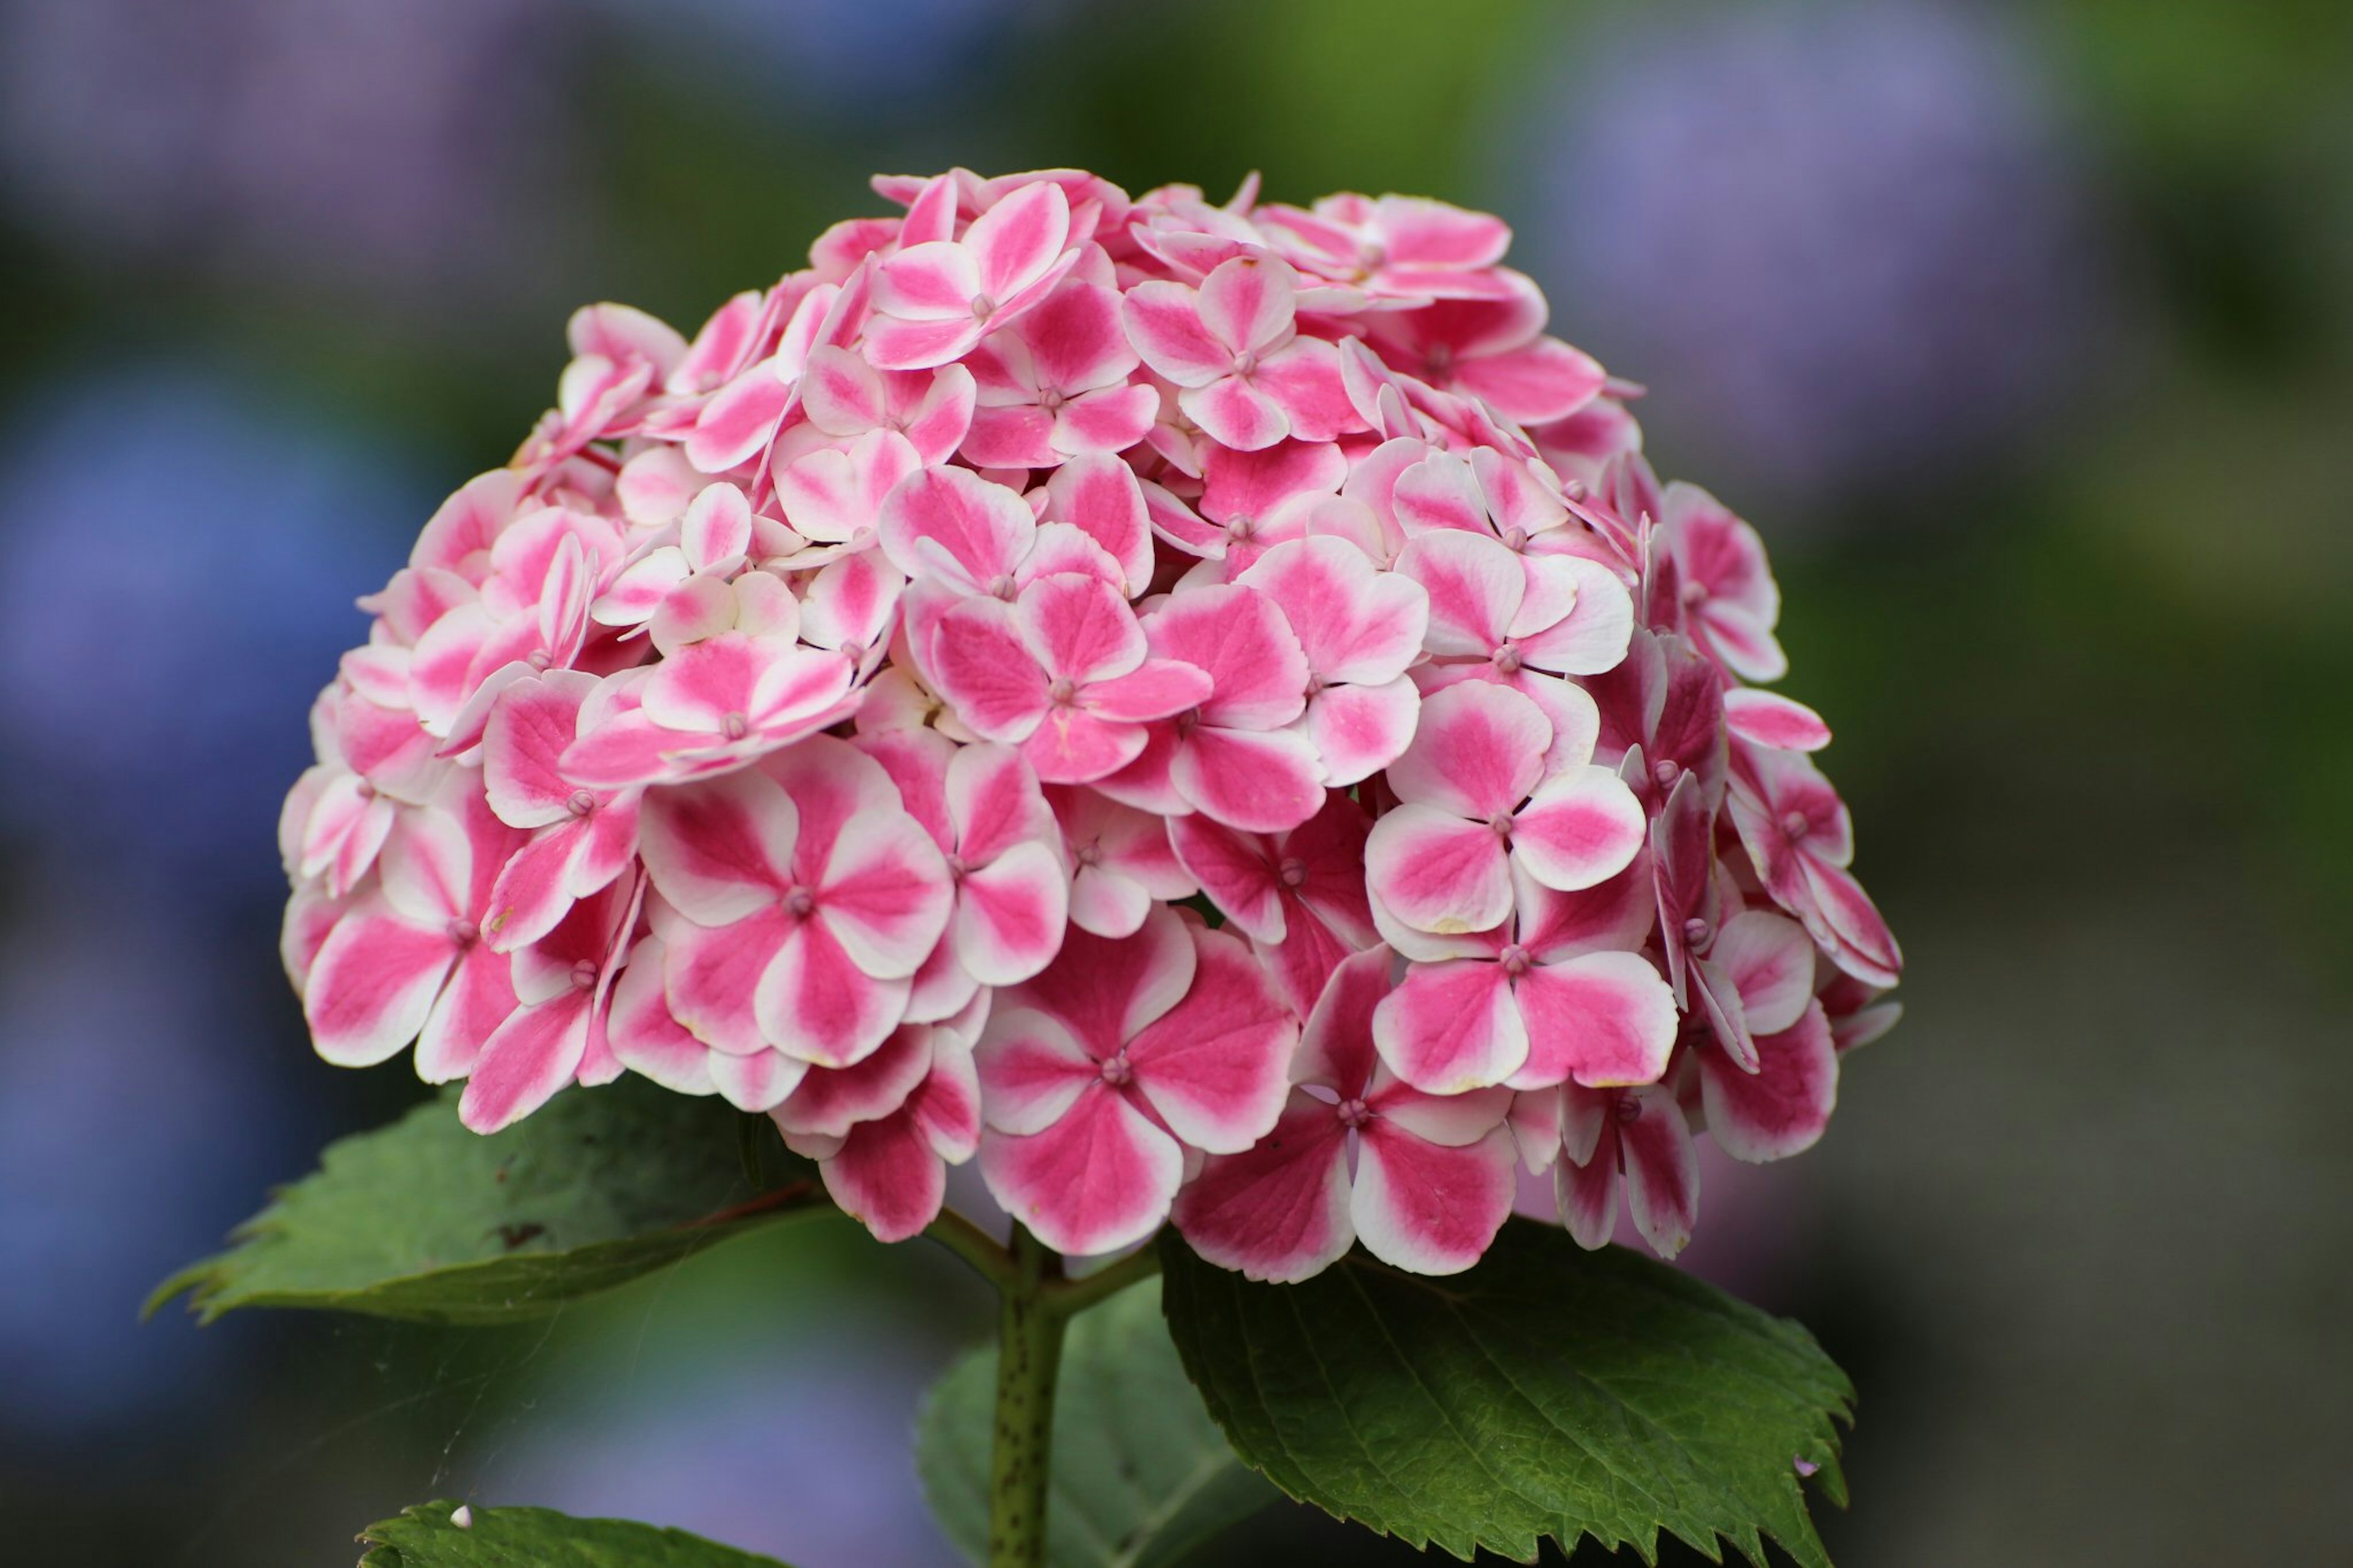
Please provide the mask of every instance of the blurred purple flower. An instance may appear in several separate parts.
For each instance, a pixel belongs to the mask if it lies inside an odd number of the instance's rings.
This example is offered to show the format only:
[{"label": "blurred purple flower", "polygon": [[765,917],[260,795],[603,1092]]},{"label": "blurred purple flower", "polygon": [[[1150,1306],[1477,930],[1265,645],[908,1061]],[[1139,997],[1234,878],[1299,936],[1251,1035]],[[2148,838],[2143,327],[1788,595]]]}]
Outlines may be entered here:
[{"label": "blurred purple flower", "polygon": [[297,281],[321,272],[352,286],[406,285],[418,300],[451,284],[494,282],[519,268],[519,253],[545,237],[547,175],[567,140],[553,121],[565,18],[555,0],[90,0],[53,4],[0,5],[0,173],[36,222],[110,259],[151,258]]},{"label": "blurred purple flower", "polygon": [[57,1445],[162,1432],[152,1418],[200,1394],[236,1348],[236,1340],[198,1334],[177,1311],[142,1328],[134,1313],[144,1296],[176,1267],[216,1248],[227,1227],[250,1210],[262,1183],[281,1175],[315,1120],[285,1104],[253,1042],[269,1037],[248,1000],[233,994],[245,971],[213,962],[203,936],[122,905],[83,905],[49,891],[37,930],[14,931],[0,970],[0,1440],[34,1438],[33,1452],[54,1459]]},{"label": "blurred purple flower", "polygon": [[1951,4],[1837,2],[1650,16],[1583,41],[1574,72],[1547,81],[1555,107],[1514,134],[1536,153],[1531,205],[1544,215],[1523,233],[1535,269],[1554,274],[1561,328],[1621,374],[1660,388],[1641,410],[1655,434],[1723,461],[1794,507],[1847,491],[1946,474],[2018,441],[2094,358],[2103,278],[2073,147],[2020,40],[1997,15]]},{"label": "blurred purple flower", "polygon": [[364,620],[353,599],[403,558],[402,538],[431,504],[389,458],[325,425],[274,407],[235,378],[196,368],[145,366],[56,386],[0,448],[0,662],[39,676],[0,687],[0,821],[73,874],[111,886],[133,873],[153,879],[138,896],[205,910],[272,902],[283,887],[273,840],[280,797],[311,758],[302,715]]},{"label": "blurred purple flower", "polygon": [[1041,7],[1041,0],[800,0],[786,5],[769,0],[596,0],[596,5],[645,41],[691,60],[700,75],[717,69],[762,78],[758,107],[801,117],[906,112],[964,80],[979,78],[996,54],[989,47]]},{"label": "blurred purple flower", "polygon": [[476,1489],[485,1500],[648,1520],[799,1563],[857,1563],[863,1568],[953,1568],[960,1560],[931,1524],[907,1446],[921,1393],[936,1370],[909,1354],[903,1338],[860,1334],[838,1322],[810,1352],[752,1364],[711,1363],[687,1374],[666,1377],[658,1401],[565,1409],[494,1461]]}]

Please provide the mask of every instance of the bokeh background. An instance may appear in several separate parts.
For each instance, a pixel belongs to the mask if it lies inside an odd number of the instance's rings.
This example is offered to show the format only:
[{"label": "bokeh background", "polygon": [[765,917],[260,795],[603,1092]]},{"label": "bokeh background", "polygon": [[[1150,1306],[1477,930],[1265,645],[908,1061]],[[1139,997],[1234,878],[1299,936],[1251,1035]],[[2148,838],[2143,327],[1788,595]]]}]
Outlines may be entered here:
[{"label": "bokeh background", "polygon": [[[385,1120],[421,1092],[400,1068],[343,1074],[311,1058],[274,957],[276,800],[305,760],[304,707],[438,495],[504,458],[551,395],[571,305],[613,297],[691,325],[729,291],[774,279],[831,217],[875,209],[869,173],[1085,163],[1134,188],[1187,178],[1222,195],[1253,167],[1287,200],[1337,187],[1432,193],[1504,212],[1567,335],[1654,390],[1641,406],[1662,468],[1707,482],[1764,530],[1786,589],[1791,691],[1829,714],[1866,876],[1910,953],[1905,1026],[1847,1065],[1843,1113],[1822,1148],[1786,1167],[1714,1182],[1692,1266],[1812,1325],[1862,1385],[1850,1511],[1824,1523],[1841,1561],[1867,1566],[2353,1563],[2353,10],[2337,0],[2055,0],[2051,4],[1454,0],[0,0],[0,1501],[13,1562],[199,1568],[347,1563],[355,1526],[434,1494],[658,1518],[819,1568],[950,1563],[922,1513],[905,1441],[921,1387],[983,1328],[981,1298],[943,1257],[818,1226],[743,1244],[526,1333],[454,1338],[352,1321],[134,1321],[140,1299],[341,1131]],[[1277,1510],[1215,1553],[1227,1563],[1388,1563],[1409,1555]]]}]

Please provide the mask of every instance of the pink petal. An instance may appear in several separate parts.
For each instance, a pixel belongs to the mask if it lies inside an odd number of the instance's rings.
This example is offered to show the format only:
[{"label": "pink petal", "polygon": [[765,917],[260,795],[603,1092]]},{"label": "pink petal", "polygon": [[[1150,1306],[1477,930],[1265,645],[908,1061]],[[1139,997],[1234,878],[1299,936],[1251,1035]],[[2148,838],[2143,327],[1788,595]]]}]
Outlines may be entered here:
[{"label": "pink petal", "polygon": [[585,820],[570,818],[543,829],[506,863],[491,890],[482,932],[496,951],[510,952],[536,942],[552,931],[573,906],[575,897],[570,888],[575,858],[587,843]]},{"label": "pink petal", "polygon": [[1176,1142],[1115,1092],[1099,1083],[1088,1088],[1060,1119],[1040,1132],[1021,1137],[989,1129],[982,1137],[979,1165],[989,1191],[1005,1210],[1050,1247],[1065,1254],[1084,1256],[1114,1250],[1145,1239],[1165,1220],[1182,1177],[1184,1158]]},{"label": "pink petal", "polygon": [[1322,763],[1325,782],[1335,787],[1357,784],[1393,763],[1411,743],[1422,700],[1411,679],[1402,676],[1379,685],[1329,687],[1311,698],[1305,721],[1307,733]]},{"label": "pink petal", "polygon": [[848,1068],[810,1068],[788,1100],[775,1110],[775,1121],[787,1136],[846,1137],[855,1124],[879,1120],[899,1110],[930,1072],[933,1059],[932,1029],[920,1026],[902,1026],[871,1054]]},{"label": "pink petal", "polygon": [[1018,493],[961,468],[932,467],[909,477],[889,494],[881,508],[878,535],[891,562],[912,579],[939,576],[966,592],[986,592],[1000,577],[1008,578],[1029,549],[1035,533],[1035,519]]},{"label": "pink petal", "polygon": [[1625,658],[1633,626],[1633,605],[1629,592],[1609,567],[1577,556],[1523,557],[1524,566],[1533,573],[1539,568],[1574,580],[1574,607],[1542,629],[1517,638],[1523,659],[1538,668],[1573,675],[1594,675],[1614,668]]},{"label": "pink petal", "polygon": [[1281,262],[1245,255],[1220,264],[1204,279],[1198,289],[1197,306],[1200,321],[1208,333],[1231,351],[1262,353],[1290,335],[1295,312],[1290,268]]},{"label": "pink petal", "polygon": [[1211,698],[1214,688],[1208,674],[1179,659],[1148,658],[1133,670],[1123,675],[1089,683],[1079,695],[1082,708],[1109,719],[1131,722],[1143,722],[1172,717],[1202,705]]},{"label": "pink petal", "polygon": [[304,1005],[316,1049],[322,1058],[339,1066],[369,1067],[390,1058],[417,1037],[459,951],[448,931],[422,927],[395,915],[376,898],[359,903],[334,927],[312,963],[304,990]]},{"label": "pink petal", "polygon": [[1382,1060],[1407,1083],[1431,1094],[1451,1094],[1501,1083],[1520,1068],[1529,1055],[1529,1034],[1501,964],[1482,960],[1412,964],[1404,981],[1376,1008],[1374,1037]]},{"label": "pink petal", "polygon": [[955,360],[974,347],[984,333],[985,324],[968,313],[933,319],[913,319],[878,313],[864,327],[863,350],[871,363],[890,370],[913,370],[940,366]]},{"label": "pink petal", "polygon": [[707,486],[688,508],[681,524],[681,543],[688,558],[699,571],[744,555],[751,550],[753,535],[752,513],[742,491],[732,483]]},{"label": "pink petal", "polygon": [[1146,636],[1119,590],[1093,576],[1060,573],[1039,579],[1023,589],[1013,614],[1036,659],[1050,675],[1082,683],[1097,682],[1134,670],[1147,652]]},{"label": "pink petal", "polygon": [[945,1194],[945,1168],[912,1111],[901,1111],[878,1121],[862,1123],[850,1131],[837,1152],[820,1163],[820,1173],[828,1194],[844,1212],[866,1226],[882,1242],[898,1242],[915,1237],[938,1217]]},{"label": "pink petal", "polygon": [[1049,710],[1047,674],[1038,664],[1018,626],[1011,607],[988,597],[964,601],[937,622],[929,664],[942,693],[970,730],[993,740],[1018,742],[1028,738]]},{"label": "pink petal", "polygon": [[1649,826],[1641,803],[1611,770],[1585,765],[1556,773],[1542,786],[1512,820],[1512,858],[1540,883],[1556,890],[1573,891],[1593,887],[1623,870],[1644,845]]},{"label": "pink petal", "polygon": [[1514,899],[1506,847],[1496,832],[1483,822],[1466,821],[1433,807],[1410,802],[1389,811],[1375,823],[1365,852],[1367,889],[1393,916],[1418,929],[1439,935],[1488,931],[1503,922],[1512,911]]},{"label": "pink petal", "polygon": [[1733,733],[1760,745],[1801,752],[1814,752],[1829,745],[1831,736],[1826,722],[1812,709],[1776,693],[1747,688],[1736,688],[1723,694],[1724,720]]},{"label": "pink petal", "polygon": [[1103,781],[1133,763],[1147,745],[1148,732],[1142,724],[1103,720],[1082,709],[1054,707],[1022,744],[1022,753],[1042,781],[1059,784],[1083,784]]},{"label": "pink petal", "polygon": [[1064,249],[1071,230],[1069,200],[1060,186],[1048,181],[1018,188],[976,218],[960,243],[976,259],[980,291],[1002,304],[1041,279]]},{"label": "pink petal", "polygon": [[773,1049],[763,1049],[747,1056],[716,1053],[708,1057],[706,1065],[716,1091],[737,1109],[756,1114],[769,1111],[794,1094],[808,1070],[806,1062]]},{"label": "pink petal", "polygon": [[1899,982],[1903,962],[1900,949],[1883,917],[1853,876],[1841,868],[1809,856],[1802,860],[1804,879],[1809,895],[1808,909],[1817,917],[1807,921],[1809,929],[1839,967],[1867,984],[1886,988]]},{"label": "pink petal", "polygon": [[1553,725],[1535,703],[1513,689],[1468,680],[1427,695],[1422,701],[1414,742],[1388,770],[1388,784],[1401,800],[1425,804],[1457,816],[1482,821],[1515,808],[1543,777],[1545,754],[1553,739]]},{"label": "pink petal", "polygon": [[1122,319],[1129,341],[1150,369],[1181,387],[1200,387],[1230,374],[1235,348],[1220,342],[1203,322],[1194,291],[1178,283],[1156,280],[1141,283],[1128,290],[1122,301]]},{"label": "pink petal", "polygon": [[485,1044],[481,1057],[460,1098],[459,1119],[470,1131],[484,1134],[498,1131],[537,1109],[574,1078],[586,1051],[594,1000],[585,992],[516,1012]]},{"label": "pink petal", "polygon": [[1330,1089],[1343,1099],[1364,1097],[1378,1061],[1373,1041],[1373,1016],[1378,1005],[1391,991],[1392,953],[1378,946],[1354,954],[1336,967],[1306,1019],[1291,1074],[1294,1082],[1316,1084]]},{"label": "pink petal", "polygon": [[1367,428],[1348,395],[1337,350],[1320,340],[1301,338],[1272,356],[1250,379],[1254,386],[1285,414],[1292,436],[1309,442],[1327,441]]},{"label": "pink petal", "polygon": [[1132,468],[1108,451],[1074,458],[1055,471],[1048,482],[1046,517],[1072,524],[1089,535],[1119,563],[1129,594],[1139,594],[1149,584],[1153,565],[1152,543],[1144,496]]},{"label": "pink petal", "polygon": [[902,1019],[909,989],[907,979],[877,979],[862,970],[820,921],[808,920],[793,924],[775,957],[761,974],[752,1001],[762,1036],[776,1049],[820,1066],[846,1067],[877,1048]]},{"label": "pink petal", "polygon": [[776,374],[772,363],[754,364],[713,395],[702,409],[684,447],[694,467],[706,474],[726,473],[750,460],[769,443],[792,395],[792,388]]},{"label": "pink petal", "polygon": [[886,416],[882,374],[849,350],[828,345],[811,350],[798,381],[803,409],[817,427],[838,437],[853,437],[883,424]]},{"label": "pink petal", "polygon": [[[912,245],[883,260],[873,278],[873,308],[905,323],[947,321],[960,326],[973,322],[971,301],[984,290],[977,258],[968,247],[947,239]],[[872,362],[887,369],[920,368],[878,353]],[[869,347],[872,350],[874,335],[885,323],[879,321],[868,323]]]},{"label": "pink petal", "polygon": [[1519,557],[1489,535],[1449,531],[1424,534],[1409,542],[1398,560],[1397,572],[1423,586],[1429,596],[1429,624],[1424,644],[1431,653],[1444,657],[1487,657],[1504,644],[1525,592],[1525,574]]},{"label": "pink petal", "polygon": [[714,1092],[708,1064],[710,1050],[670,1016],[664,986],[665,949],[659,938],[649,935],[634,950],[614,990],[607,1026],[608,1045],[624,1066],[678,1093],[700,1095]]},{"label": "pink petal", "polygon": [[1710,960],[1722,968],[1736,987],[1747,1022],[1757,1035],[1776,1035],[1794,1026],[1813,997],[1814,948],[1799,925],[1762,910],[1748,910],[1725,922],[1709,952]]},{"label": "pink petal", "polygon": [[1182,741],[1170,766],[1171,783],[1193,807],[1229,826],[1257,832],[1282,832],[1307,821],[1324,804],[1324,778],[1312,742],[1290,731],[1257,731],[1203,724]]},{"label": "pink petal", "polygon": [[1315,674],[1328,682],[1383,683],[1399,677],[1420,652],[1429,620],[1428,593],[1409,577],[1377,572],[1362,549],[1347,539],[1314,537],[1279,543],[1249,567],[1236,581],[1266,595],[1279,606]]},{"label": "pink petal", "polygon": [[1533,966],[1516,982],[1515,992],[1530,1045],[1525,1061],[1508,1078],[1514,1089],[1545,1088],[1569,1079],[1588,1087],[1649,1084],[1664,1073],[1675,1039],[1679,1022],[1672,991],[1645,958],[1632,952],[1603,952]]},{"label": "pink petal", "polygon": [[1820,1005],[1810,1004],[1792,1028],[1757,1037],[1758,1071],[1745,1073],[1720,1052],[1703,1052],[1699,1060],[1700,1082],[1708,1131],[1725,1152],[1746,1163],[1778,1160],[1802,1152],[1820,1139],[1835,1107],[1839,1058],[1828,1021]]},{"label": "pink petal", "polygon": [[1062,283],[1021,321],[1020,336],[1032,358],[1039,387],[1054,387],[1066,394],[1111,387],[1124,381],[1139,362],[1122,328],[1119,293],[1113,289],[1073,279]]},{"label": "pink petal", "polygon": [[1303,710],[1309,669],[1304,653],[1273,600],[1253,589],[1229,585],[1204,587],[1171,596],[1151,617],[1145,627],[1154,653],[1189,663],[1209,675],[1215,690],[1201,710],[1208,724],[1263,731],[1289,723]]},{"label": "pink petal", "polygon": [[1070,900],[1070,917],[1074,925],[1092,934],[1115,938],[1133,934],[1141,925],[1155,902],[1149,891],[1134,879],[1100,867],[1082,866],[1073,876]]},{"label": "pink petal", "polygon": [[641,853],[658,892],[689,920],[708,927],[727,926],[776,902],[793,885],[792,864],[800,832],[799,814],[793,801],[775,781],[757,772],[739,772],[701,784],[650,791],[640,821]]},{"label": "pink petal", "polygon": [[920,469],[922,458],[913,443],[895,430],[877,429],[858,437],[845,450],[821,449],[803,456],[776,473],[776,499],[793,530],[808,539],[825,542],[849,542],[875,525],[887,498],[899,484]]},{"label": "pink petal", "polygon": [[1008,406],[982,406],[976,409],[962,445],[962,457],[982,468],[1036,468],[1051,466],[1061,454],[1053,442],[1059,417],[1039,405],[1026,404]]},{"label": "pink petal", "polygon": [[1563,1159],[1555,1169],[1555,1195],[1564,1226],[1581,1247],[1595,1251],[1609,1244],[1615,1232],[1623,1184],[1617,1142],[1611,1135],[1593,1157],[1582,1163]]},{"label": "pink petal", "polygon": [[818,919],[862,971],[878,979],[902,979],[913,975],[944,933],[955,896],[940,850],[915,819],[900,811],[869,811],[851,817],[835,840],[817,893]]},{"label": "pink petal", "polygon": [[1365,1127],[1351,1200],[1354,1226],[1369,1252],[1386,1263],[1414,1273],[1435,1275],[1458,1273],[1478,1261],[1510,1213],[1516,1188],[1514,1146],[1509,1130],[1499,1124],[1478,1142],[1460,1148],[1428,1143],[1377,1119]]},{"label": "pink petal", "polygon": [[976,389],[971,371],[953,363],[934,372],[925,394],[913,408],[899,413],[895,423],[926,465],[943,463],[956,451],[968,431],[976,409]]},{"label": "pink petal", "polygon": [[1059,951],[1068,917],[1070,879],[1059,858],[1044,843],[1032,841],[1013,845],[987,866],[966,875],[960,887],[954,919],[954,940],[962,965],[985,985],[1010,985],[1040,972]]},{"label": "pink petal", "polygon": [[1630,1121],[1621,1108],[1617,1134],[1623,1155],[1628,1205],[1639,1232],[1662,1257],[1672,1258],[1688,1242],[1698,1219],[1699,1172],[1695,1150],[1685,1120],[1668,1089],[1655,1086],[1633,1090],[1621,1104],[1636,1107],[1640,1112]]},{"label": "pink petal", "polygon": [[973,1052],[988,1126],[1016,1135],[1042,1131],[1064,1116],[1084,1089],[1101,1081],[1101,1062],[1060,1020],[1035,1008],[997,1006]]},{"label": "pink petal", "polygon": [[1271,1132],[1244,1153],[1212,1156],[1176,1198],[1171,1216],[1190,1245],[1207,1260],[1258,1279],[1293,1283],[1313,1276],[1345,1254],[1353,1241],[1345,1131],[1331,1105],[1293,1090]]},{"label": "pink petal", "polygon": [[1484,399],[1501,415],[1520,424],[1549,423],[1575,413],[1601,391],[1608,375],[1591,357],[1556,339],[1546,336],[1517,349],[1461,360],[1451,372],[1452,389]]},{"label": "pink petal", "polygon": [[1116,942],[1073,931],[1055,963],[1015,994],[1022,1004],[1039,1007],[1066,1023],[1096,1058],[1110,1058],[1182,1000],[1194,984],[1200,956],[1188,926],[1172,909],[1156,906],[1135,935]]},{"label": "pink petal", "polygon": [[791,930],[781,907],[772,903],[752,918],[712,931],[680,919],[665,931],[664,988],[669,1009],[677,1023],[715,1050],[737,1057],[755,1056],[771,1049],[760,1028],[754,1004],[758,986]]},{"label": "pink petal", "polygon": [[1134,384],[1084,395],[1068,401],[1053,417],[1050,439],[1054,450],[1066,455],[1121,452],[1143,440],[1153,426],[1159,406],[1157,392],[1148,384]]},{"label": "pink petal", "polygon": [[1197,387],[1187,387],[1178,394],[1179,408],[1210,438],[1237,451],[1259,451],[1274,446],[1292,433],[1292,423],[1280,405],[1240,375],[1228,375]]},{"label": "pink petal", "polygon": [[1170,841],[1178,859],[1229,922],[1258,943],[1280,942],[1285,925],[1280,884],[1261,841],[1247,838],[1205,817],[1194,816],[1173,818],[1167,824]]}]

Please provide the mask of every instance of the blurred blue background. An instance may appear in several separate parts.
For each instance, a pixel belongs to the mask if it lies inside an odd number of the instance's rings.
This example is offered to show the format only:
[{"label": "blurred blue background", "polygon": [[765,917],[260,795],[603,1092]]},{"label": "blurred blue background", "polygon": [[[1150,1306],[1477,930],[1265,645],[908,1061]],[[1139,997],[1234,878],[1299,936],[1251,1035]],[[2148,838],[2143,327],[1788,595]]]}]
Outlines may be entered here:
[{"label": "blurred blue background", "polygon": [[[733,1247],[532,1332],[459,1337],[324,1318],[136,1324],[138,1300],[342,1131],[382,1121],[421,1092],[401,1068],[342,1074],[311,1058],[275,959],[277,800],[305,759],[304,708],[437,497],[505,456],[551,395],[570,306],[613,297],[691,327],[729,291],[773,280],[831,218],[874,209],[868,173],[1084,163],[1135,188],[1183,178],[1221,194],[1254,167],[1284,200],[1341,187],[1433,193],[1505,213],[1566,335],[1641,383],[1652,455],[1751,515],[1776,550],[1797,694],[1831,716],[1866,876],[1912,958],[1903,1029],[1850,1064],[1833,1136],[1805,1160],[1714,1188],[1691,1265],[1813,1325],[1862,1385],[1850,1513],[1825,1521],[1842,1563],[1971,1565],[2351,1563],[2353,1029],[2353,10],[2333,0],[2054,0],[2050,4],[1227,0],[0,0],[0,1500],[15,1562],[201,1567],[348,1563],[355,1527],[432,1494],[647,1516],[824,1568],[951,1562],[921,1513],[905,1440],[921,1387],[983,1328],[982,1300],[943,1258],[818,1226]],[[1220,1547],[1223,1562],[1396,1562],[1408,1554],[1278,1510]]]}]

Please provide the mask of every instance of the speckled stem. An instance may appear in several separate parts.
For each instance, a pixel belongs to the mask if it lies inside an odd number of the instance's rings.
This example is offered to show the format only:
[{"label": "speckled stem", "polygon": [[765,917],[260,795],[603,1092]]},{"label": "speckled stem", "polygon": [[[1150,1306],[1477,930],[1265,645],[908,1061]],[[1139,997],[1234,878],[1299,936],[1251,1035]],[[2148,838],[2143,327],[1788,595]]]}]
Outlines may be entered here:
[{"label": "speckled stem", "polygon": [[988,1568],[1040,1568],[1046,1561],[1048,1489],[1054,1399],[1066,1317],[1048,1298],[1047,1286],[1062,1279],[1060,1258],[1016,1224],[1011,1236],[1012,1277],[1001,1284],[999,1362],[995,1410],[988,1547]]}]

